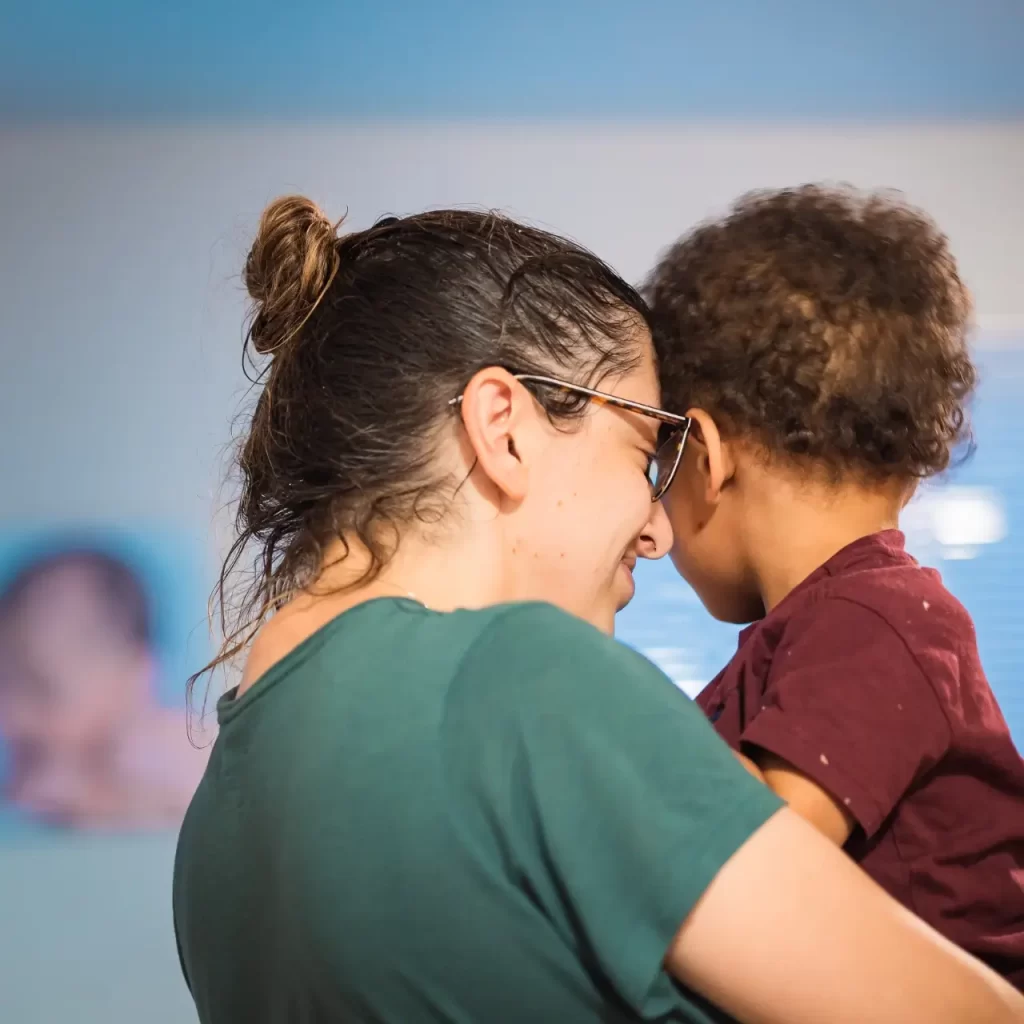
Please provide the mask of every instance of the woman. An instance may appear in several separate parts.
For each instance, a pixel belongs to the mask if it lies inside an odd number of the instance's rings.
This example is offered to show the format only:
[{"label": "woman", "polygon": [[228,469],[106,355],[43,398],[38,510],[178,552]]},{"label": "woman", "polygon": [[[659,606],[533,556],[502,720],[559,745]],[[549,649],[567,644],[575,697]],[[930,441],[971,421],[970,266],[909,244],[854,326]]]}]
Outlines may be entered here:
[{"label": "woman", "polygon": [[239,537],[221,582],[254,543],[257,577],[224,657],[252,643],[241,684],[218,703],[220,734],[181,834],[175,873],[175,919],[184,970],[203,1022],[632,1021],[643,1019],[770,1022],[1000,1022],[1020,1019],[1024,1005],[1002,982],[915,922],[740,766],[695,709],[654,666],[610,638],[615,612],[632,597],[635,561],[665,554],[671,534],[657,498],[672,481],[688,422],[658,409],[659,393],[643,301],[598,259],[563,240],[492,215],[447,211],[394,220],[341,238],[312,203],[287,197],[267,209],[245,271],[256,306],[249,339],[271,361],[239,459],[243,478]]}]

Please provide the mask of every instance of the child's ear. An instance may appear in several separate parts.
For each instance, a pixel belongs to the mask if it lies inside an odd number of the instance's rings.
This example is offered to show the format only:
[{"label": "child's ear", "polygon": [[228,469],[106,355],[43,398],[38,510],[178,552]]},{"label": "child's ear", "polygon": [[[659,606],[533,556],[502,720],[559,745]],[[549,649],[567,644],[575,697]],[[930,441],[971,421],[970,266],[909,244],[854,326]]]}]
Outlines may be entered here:
[{"label": "child's ear", "polygon": [[735,473],[735,465],[731,445],[723,439],[716,423],[710,414],[700,408],[692,408],[685,413],[693,422],[688,443],[693,443],[697,451],[697,465],[704,487],[705,500],[711,505],[715,505],[719,502],[722,492],[730,483]]}]

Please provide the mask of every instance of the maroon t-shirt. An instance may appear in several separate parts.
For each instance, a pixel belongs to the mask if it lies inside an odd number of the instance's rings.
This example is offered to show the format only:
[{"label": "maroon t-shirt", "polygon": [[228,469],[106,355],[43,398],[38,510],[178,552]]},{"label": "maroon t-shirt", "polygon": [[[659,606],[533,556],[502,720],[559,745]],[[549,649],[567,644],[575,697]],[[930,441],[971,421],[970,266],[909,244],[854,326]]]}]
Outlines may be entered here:
[{"label": "maroon t-shirt", "polygon": [[741,632],[737,655],[697,699],[717,730],[734,748],[759,747],[787,761],[844,804],[858,826],[845,847],[855,860],[898,900],[960,946],[973,953],[1024,990],[1024,765],[981,667],[973,623],[963,606],[943,587],[938,572],[920,567],[905,551],[903,534],[894,530],[863,538],[843,549],[796,588],[763,619]]}]

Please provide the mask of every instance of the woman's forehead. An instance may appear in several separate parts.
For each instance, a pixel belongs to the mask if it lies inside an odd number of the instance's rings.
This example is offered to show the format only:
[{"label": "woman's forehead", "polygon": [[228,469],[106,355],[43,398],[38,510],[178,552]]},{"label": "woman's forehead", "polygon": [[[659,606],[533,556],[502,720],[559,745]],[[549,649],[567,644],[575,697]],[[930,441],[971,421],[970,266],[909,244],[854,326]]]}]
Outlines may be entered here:
[{"label": "woman's forehead", "polygon": [[647,344],[641,346],[641,357],[634,368],[627,374],[620,378],[611,389],[618,396],[656,407],[660,406],[660,386],[653,351],[648,338]]}]

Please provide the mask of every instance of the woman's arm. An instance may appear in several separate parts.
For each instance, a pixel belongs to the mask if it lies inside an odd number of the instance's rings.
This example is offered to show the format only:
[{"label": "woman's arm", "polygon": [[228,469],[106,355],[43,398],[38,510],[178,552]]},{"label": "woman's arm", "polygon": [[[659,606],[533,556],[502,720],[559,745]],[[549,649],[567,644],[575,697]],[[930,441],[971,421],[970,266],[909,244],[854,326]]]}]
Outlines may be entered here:
[{"label": "woman's arm", "polygon": [[676,979],[703,995],[744,1024],[917,1024],[1007,1024],[1024,1021],[1024,997],[984,966],[945,940],[890,898],[827,839],[786,808],[761,827],[723,867],[682,926],[666,956],[666,967]]}]

